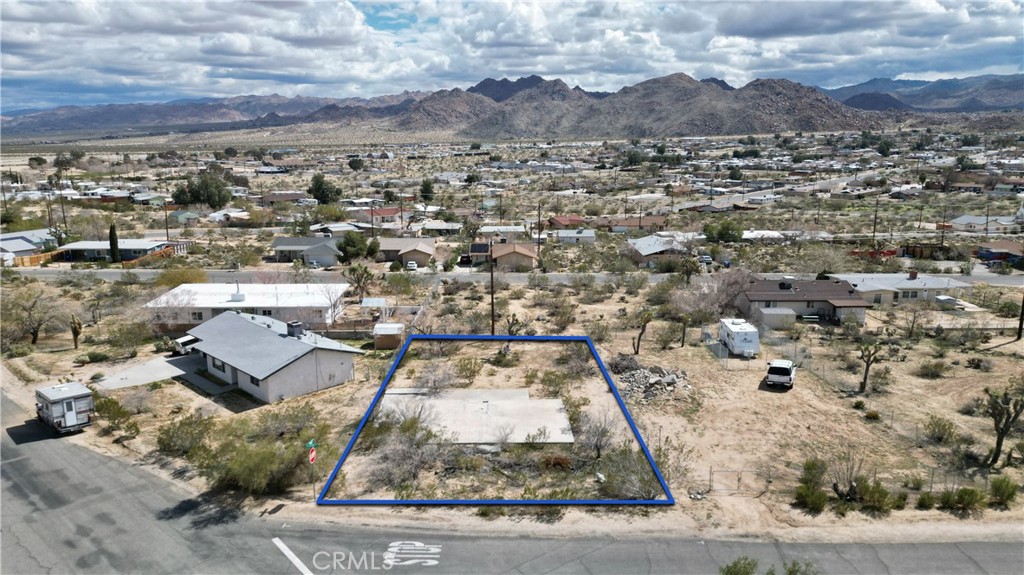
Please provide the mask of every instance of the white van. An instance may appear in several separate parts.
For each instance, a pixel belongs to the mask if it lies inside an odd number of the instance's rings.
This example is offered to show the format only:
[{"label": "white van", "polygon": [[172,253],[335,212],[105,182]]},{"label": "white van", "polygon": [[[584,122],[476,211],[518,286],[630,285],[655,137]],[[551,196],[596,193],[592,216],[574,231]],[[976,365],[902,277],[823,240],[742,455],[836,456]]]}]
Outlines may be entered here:
[{"label": "white van", "polygon": [[191,335],[185,335],[185,336],[178,338],[173,341],[174,351],[175,355],[188,355],[192,350],[192,346],[201,341],[200,339]]},{"label": "white van", "polygon": [[792,387],[795,382],[795,376],[797,368],[793,361],[786,360],[774,360],[768,363],[768,369],[766,377],[766,384],[770,386],[777,385],[781,385],[787,387]]}]

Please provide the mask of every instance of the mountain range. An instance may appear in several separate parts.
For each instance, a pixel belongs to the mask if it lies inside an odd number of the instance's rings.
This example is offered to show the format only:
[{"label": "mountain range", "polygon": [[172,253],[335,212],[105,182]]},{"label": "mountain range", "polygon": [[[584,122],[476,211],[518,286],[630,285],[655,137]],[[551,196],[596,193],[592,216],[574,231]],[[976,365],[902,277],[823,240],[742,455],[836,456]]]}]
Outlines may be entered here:
[{"label": "mountain range", "polygon": [[815,88],[780,79],[757,79],[738,89],[715,77],[698,81],[684,74],[674,74],[629,85],[613,93],[588,91],[534,75],[514,80],[488,78],[465,90],[411,91],[370,98],[285,97],[280,95],[190,99],[156,104],[124,104],[79,107],[69,106],[2,117],[0,125],[6,134],[51,134],[76,131],[94,132],[109,136],[157,131],[210,131],[310,124],[358,127],[369,122],[386,129],[409,132],[448,132],[460,137],[482,139],[549,138],[601,138],[743,134],[788,131],[817,131],[877,129],[892,121],[892,114],[923,112],[972,112],[1024,109],[1024,75],[984,76],[931,82],[908,80],[875,79],[861,84],[833,89]]}]

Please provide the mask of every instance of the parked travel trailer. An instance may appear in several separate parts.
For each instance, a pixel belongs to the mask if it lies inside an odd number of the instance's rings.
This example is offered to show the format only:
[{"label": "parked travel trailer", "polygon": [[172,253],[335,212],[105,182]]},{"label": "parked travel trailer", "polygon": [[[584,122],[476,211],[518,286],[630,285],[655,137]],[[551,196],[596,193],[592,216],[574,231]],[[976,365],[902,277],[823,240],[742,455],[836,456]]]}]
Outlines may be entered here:
[{"label": "parked travel trailer", "polygon": [[36,390],[36,401],[37,417],[61,433],[79,430],[91,424],[95,408],[92,391],[83,384],[76,382],[70,382]]},{"label": "parked travel trailer", "polygon": [[757,356],[760,352],[759,337],[757,328],[743,319],[728,318],[720,320],[719,331],[719,341],[733,354],[743,356],[748,358]]}]

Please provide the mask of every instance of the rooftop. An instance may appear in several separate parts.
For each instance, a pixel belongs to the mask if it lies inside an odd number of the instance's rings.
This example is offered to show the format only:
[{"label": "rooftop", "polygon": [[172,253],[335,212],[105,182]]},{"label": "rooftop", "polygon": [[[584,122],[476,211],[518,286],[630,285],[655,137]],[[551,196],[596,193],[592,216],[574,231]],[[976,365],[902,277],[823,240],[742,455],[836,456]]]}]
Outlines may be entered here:
[{"label": "rooftop", "polygon": [[[172,307],[226,309],[238,307],[285,308],[319,307],[328,308],[335,304],[349,287],[347,283],[325,284],[205,284],[183,284],[147,303],[146,308],[161,308]],[[232,300],[231,296],[236,293],[244,294],[244,300]]]}]

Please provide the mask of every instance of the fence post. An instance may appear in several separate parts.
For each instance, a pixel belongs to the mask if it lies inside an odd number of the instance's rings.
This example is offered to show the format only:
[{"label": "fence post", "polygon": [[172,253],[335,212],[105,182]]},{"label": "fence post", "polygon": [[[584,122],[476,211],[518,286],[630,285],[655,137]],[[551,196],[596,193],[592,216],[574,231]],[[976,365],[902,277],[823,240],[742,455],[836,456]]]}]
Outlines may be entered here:
[{"label": "fence post", "polygon": [[933,492],[933,485],[935,469],[934,466],[931,470],[930,478],[929,483],[929,492]]},{"label": "fence post", "polygon": [[708,492],[712,491],[713,487],[713,466],[709,466],[709,475]]}]

